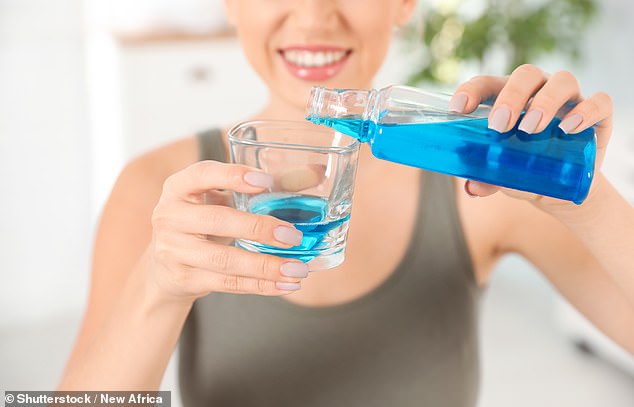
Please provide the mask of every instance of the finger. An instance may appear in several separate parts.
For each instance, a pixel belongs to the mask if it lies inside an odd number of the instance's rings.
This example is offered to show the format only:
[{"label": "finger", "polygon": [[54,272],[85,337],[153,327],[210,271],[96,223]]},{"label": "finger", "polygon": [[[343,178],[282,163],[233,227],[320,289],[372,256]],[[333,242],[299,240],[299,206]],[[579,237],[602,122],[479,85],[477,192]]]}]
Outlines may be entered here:
[{"label": "finger", "polygon": [[193,292],[223,292],[237,294],[254,294],[266,296],[278,296],[288,294],[296,291],[301,288],[301,283],[297,282],[282,282],[235,275],[227,274],[222,274],[194,268],[181,271],[179,284],[183,285]]},{"label": "finger", "polygon": [[194,241],[190,240],[183,250],[179,251],[180,262],[190,267],[225,274],[231,274],[265,280],[289,282],[298,282],[309,275],[309,265],[298,260],[285,258],[272,255],[252,252],[236,247],[213,244],[202,241]]},{"label": "finger", "polygon": [[471,113],[477,108],[479,104],[485,101],[494,99],[503,88],[508,78],[507,77],[485,76],[476,76],[458,87],[455,92],[449,104],[449,110],[459,113]]},{"label": "finger", "polygon": [[[216,205],[229,207],[232,203],[233,195],[230,191],[222,190],[223,191],[215,190],[211,190],[204,193],[200,202],[192,202],[197,204]],[[228,245],[232,243],[233,238],[216,236],[206,234],[203,238],[209,241],[224,245]]]},{"label": "finger", "polygon": [[501,133],[507,132],[512,129],[524,110],[529,100],[546,82],[546,75],[538,68],[532,65],[522,65],[513,71],[506,84],[499,94],[489,116],[489,128]]},{"label": "finger", "polygon": [[246,239],[270,245],[287,248],[301,244],[303,233],[292,226],[294,225],[271,216],[253,214],[225,206],[192,204],[181,202],[172,203],[169,208],[153,215],[152,224],[155,229],[171,229],[190,234],[237,238]]},{"label": "finger", "polygon": [[549,79],[533,98],[527,111],[519,125],[518,129],[530,134],[544,131],[549,124],[567,102],[577,102],[581,100],[580,87],[578,82],[574,75],[566,71],[560,71],[552,75]]},{"label": "finger", "polygon": [[188,198],[192,195],[199,195],[209,190],[222,189],[226,189],[244,193],[254,193],[261,192],[263,188],[267,188],[273,186],[273,178],[269,175],[256,169],[239,165],[222,163],[215,161],[200,161],[168,177],[164,184],[164,192],[174,197],[183,198]]},{"label": "finger", "polygon": [[593,95],[576,105],[562,120],[559,126],[565,133],[572,134],[578,133],[594,125],[598,128],[607,128],[612,126],[613,105],[611,97],[605,93],[600,92]]},{"label": "finger", "polygon": [[533,193],[509,188],[502,187],[494,185],[471,180],[468,180],[465,184],[464,190],[471,198],[482,197],[486,197],[494,194],[499,191],[513,198],[518,199],[535,202],[537,202],[543,199],[543,195]]},{"label": "finger", "polygon": [[501,188],[498,186],[471,180],[467,180],[464,185],[464,189],[467,194],[471,197],[485,197],[493,194],[499,191]]}]

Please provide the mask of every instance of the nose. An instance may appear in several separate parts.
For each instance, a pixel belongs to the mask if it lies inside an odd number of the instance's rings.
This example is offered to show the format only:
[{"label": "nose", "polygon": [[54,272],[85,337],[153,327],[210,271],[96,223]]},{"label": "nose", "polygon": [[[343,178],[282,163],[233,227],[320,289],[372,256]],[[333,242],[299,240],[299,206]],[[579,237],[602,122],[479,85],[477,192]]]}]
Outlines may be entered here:
[{"label": "nose", "polygon": [[324,31],[334,27],[337,22],[337,9],[336,0],[295,0],[293,9],[290,17],[297,26],[299,28],[306,31]]}]

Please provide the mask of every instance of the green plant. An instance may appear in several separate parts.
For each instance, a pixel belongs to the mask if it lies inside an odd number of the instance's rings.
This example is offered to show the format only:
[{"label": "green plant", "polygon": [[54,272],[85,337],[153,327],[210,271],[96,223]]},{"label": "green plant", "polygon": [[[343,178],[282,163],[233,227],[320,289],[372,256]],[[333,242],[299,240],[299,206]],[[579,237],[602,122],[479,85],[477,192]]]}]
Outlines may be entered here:
[{"label": "green plant", "polygon": [[[576,62],[580,59],[580,47],[581,35],[596,15],[598,7],[595,0],[549,0],[537,5],[535,0],[485,0],[485,10],[478,15],[470,17],[460,13],[462,0],[444,0],[433,6],[422,7],[418,20],[404,30],[405,40],[418,48],[423,44],[425,53],[422,63],[408,79],[409,84],[418,84],[423,82],[444,83],[451,83],[456,80],[462,67],[468,63],[477,63],[482,71],[489,56],[495,52],[504,56],[506,74],[519,65],[535,61],[540,57],[556,52],[569,58]],[[414,28],[422,25],[422,29]]]}]

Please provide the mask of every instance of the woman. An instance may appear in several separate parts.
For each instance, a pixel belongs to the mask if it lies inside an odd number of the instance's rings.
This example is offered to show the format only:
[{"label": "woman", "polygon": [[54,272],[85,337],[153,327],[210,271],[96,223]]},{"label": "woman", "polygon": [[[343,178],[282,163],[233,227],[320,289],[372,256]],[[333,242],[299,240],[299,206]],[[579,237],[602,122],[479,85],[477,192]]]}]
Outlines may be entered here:
[{"label": "woman", "polygon": [[[566,71],[548,75],[532,65],[518,67],[509,77],[477,77],[458,87],[451,102],[452,110],[470,112],[482,99],[496,98],[489,125],[499,131],[510,130],[531,98],[532,102],[520,126],[527,133],[540,132],[567,101],[579,102],[560,124],[567,133],[576,133],[595,124],[598,141],[597,173],[587,201],[580,205],[435,174],[374,159],[365,145],[361,148],[346,260],[339,268],[309,275],[307,266],[298,261],[248,252],[226,244],[233,238],[246,238],[286,248],[301,240],[301,232],[275,218],[239,212],[227,206],[229,190],[255,194],[272,183],[270,175],[226,162],[226,129],[179,141],[134,160],[123,171],[104,210],[96,241],[90,298],[84,321],[60,387],[66,389],[157,389],[170,356],[181,334],[181,382],[184,404],[233,406],[416,405],[475,406],[478,381],[476,317],[480,288],[485,287],[496,262],[504,253],[517,252],[529,259],[586,316],[623,347],[634,353],[634,209],[619,195],[599,171],[612,128],[611,98],[601,93],[583,99],[576,78]],[[291,1],[225,0],[228,18],[237,28],[247,58],[271,91],[266,107],[245,119],[302,119],[309,88],[315,83],[332,88],[369,88],[385,56],[394,27],[404,25],[413,13],[416,0],[317,0]],[[202,204],[204,192],[213,204]]]}]

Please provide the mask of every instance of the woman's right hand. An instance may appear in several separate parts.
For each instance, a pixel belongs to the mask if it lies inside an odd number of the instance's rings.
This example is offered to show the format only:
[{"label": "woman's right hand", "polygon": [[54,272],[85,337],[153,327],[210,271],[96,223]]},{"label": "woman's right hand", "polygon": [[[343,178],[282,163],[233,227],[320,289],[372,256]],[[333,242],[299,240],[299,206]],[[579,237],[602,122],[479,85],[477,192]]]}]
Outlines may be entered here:
[{"label": "woman's right hand", "polygon": [[246,239],[282,248],[289,248],[301,243],[302,233],[291,224],[271,216],[251,214],[229,207],[229,194],[225,190],[247,193],[258,193],[273,185],[273,177],[260,171],[244,166],[213,161],[200,161],[172,175],[165,181],[160,199],[153,212],[152,219],[153,233],[147,257],[150,263],[149,279],[162,297],[174,299],[194,300],[211,292],[221,292],[275,296],[287,294],[300,289],[300,280],[308,275],[309,267],[301,261],[248,251],[231,245],[231,241],[236,238]]}]

